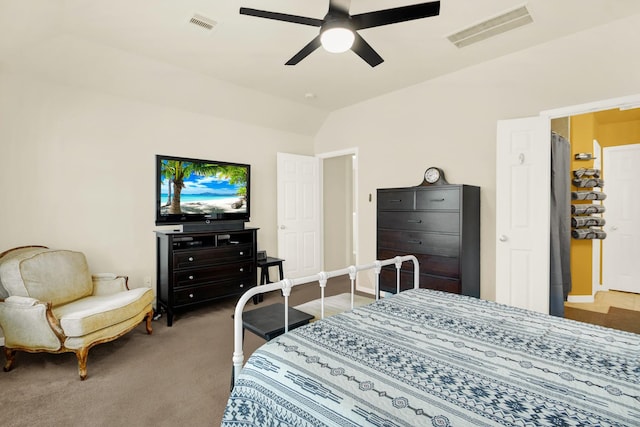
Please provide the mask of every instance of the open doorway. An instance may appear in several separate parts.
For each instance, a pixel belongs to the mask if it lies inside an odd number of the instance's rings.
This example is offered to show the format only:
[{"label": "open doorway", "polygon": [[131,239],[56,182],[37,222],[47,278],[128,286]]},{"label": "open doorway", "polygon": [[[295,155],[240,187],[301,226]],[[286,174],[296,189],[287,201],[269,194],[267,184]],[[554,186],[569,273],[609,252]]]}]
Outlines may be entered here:
[{"label": "open doorway", "polygon": [[323,239],[323,267],[325,271],[338,269],[357,264],[357,178],[357,149],[349,150],[319,155],[322,160],[322,181],[323,229],[322,233]]},{"label": "open doorway", "polygon": [[321,271],[330,271],[357,264],[358,247],[357,242],[357,167],[358,161],[357,148],[310,156],[285,153],[278,153],[278,189],[277,193],[278,235],[278,257],[285,259],[284,271],[286,278],[296,278],[315,274]]},{"label": "open doorway", "polygon": [[[542,111],[539,116],[498,121],[496,153],[496,271],[495,301],[544,313],[549,313],[549,262],[550,256],[549,235],[539,230],[549,230],[550,144],[551,119],[614,109],[640,108],[640,95],[628,96],[551,110]],[[593,297],[590,290],[587,295],[577,297]]]},{"label": "open doorway", "polygon": [[[635,225],[640,221],[640,202],[636,196],[637,183],[640,178],[640,133],[640,109],[613,109],[590,112],[551,120],[551,130],[571,142],[571,155],[565,166],[567,176],[575,177],[575,171],[589,171],[597,180],[585,180],[597,186],[589,189],[571,185],[571,194],[585,194],[595,192],[605,196],[597,199],[571,200],[572,208],[571,224],[575,235],[570,239],[572,291],[564,304],[563,317],[632,332],[640,332],[638,321],[640,317],[640,270],[636,262],[640,255],[640,233]],[[579,227],[579,223],[584,220],[591,221],[591,227]],[[582,158],[576,158],[576,153],[586,153]],[[580,212],[585,205],[589,213]]]},{"label": "open doorway", "polygon": [[[603,239],[571,239],[571,273],[573,285],[568,302],[591,303],[598,291],[617,289],[639,293],[639,289],[626,287],[624,282],[638,277],[639,270],[631,259],[640,259],[640,237],[633,224],[640,222],[640,207],[632,193],[640,177],[640,169],[636,160],[640,158],[637,149],[640,138],[640,108],[630,109],[613,109],[590,112],[551,120],[551,129],[571,142],[572,161],[567,166],[569,172],[584,167],[593,168],[605,184],[599,189],[607,198],[601,201],[572,201],[579,204],[596,204],[602,207],[604,213],[589,215],[605,222],[595,229],[603,231],[597,235],[607,236]],[[585,161],[573,159],[577,153],[588,153],[592,158]],[[572,192],[582,189],[573,187]],[[619,151],[624,153],[616,156]]]}]

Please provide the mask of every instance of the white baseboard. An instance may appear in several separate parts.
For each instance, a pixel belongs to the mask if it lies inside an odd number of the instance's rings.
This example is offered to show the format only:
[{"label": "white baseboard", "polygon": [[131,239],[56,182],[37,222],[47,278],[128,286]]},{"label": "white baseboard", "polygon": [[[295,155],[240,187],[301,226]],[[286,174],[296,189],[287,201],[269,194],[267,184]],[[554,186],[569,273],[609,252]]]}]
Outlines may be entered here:
[{"label": "white baseboard", "polygon": [[567,302],[574,303],[593,303],[594,301],[594,296],[592,295],[569,295],[567,298]]}]

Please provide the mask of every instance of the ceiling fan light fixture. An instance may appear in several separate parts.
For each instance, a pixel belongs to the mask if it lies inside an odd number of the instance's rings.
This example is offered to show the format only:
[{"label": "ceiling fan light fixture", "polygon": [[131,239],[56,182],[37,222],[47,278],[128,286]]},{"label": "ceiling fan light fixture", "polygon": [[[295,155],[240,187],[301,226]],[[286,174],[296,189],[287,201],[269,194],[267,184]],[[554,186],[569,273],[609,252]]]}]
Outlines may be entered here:
[{"label": "ceiling fan light fixture", "polygon": [[338,53],[351,50],[371,67],[376,67],[385,61],[363,38],[357,31],[440,15],[440,1],[432,1],[387,9],[376,10],[353,15],[349,12],[351,0],[329,0],[328,10],[323,19],[314,18],[242,7],[239,9],[240,14],[315,27],[320,29],[319,33],[307,44],[284,64],[288,66],[297,64],[321,46],[327,51]]},{"label": "ceiling fan light fixture", "polygon": [[326,51],[333,53],[341,53],[347,51],[352,47],[355,37],[353,30],[342,26],[334,26],[322,30],[320,40],[323,47]]}]

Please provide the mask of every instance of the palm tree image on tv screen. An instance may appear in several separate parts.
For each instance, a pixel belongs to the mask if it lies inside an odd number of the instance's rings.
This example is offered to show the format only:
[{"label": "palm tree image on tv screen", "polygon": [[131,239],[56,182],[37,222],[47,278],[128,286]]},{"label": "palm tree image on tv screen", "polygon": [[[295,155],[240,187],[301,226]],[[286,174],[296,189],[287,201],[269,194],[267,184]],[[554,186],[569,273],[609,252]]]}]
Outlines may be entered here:
[{"label": "palm tree image on tv screen", "polygon": [[231,165],[224,165],[213,163],[193,162],[163,159],[160,164],[161,198],[167,201],[161,205],[161,215],[172,215],[191,214],[214,215],[223,213],[246,212],[247,172],[247,167]]}]

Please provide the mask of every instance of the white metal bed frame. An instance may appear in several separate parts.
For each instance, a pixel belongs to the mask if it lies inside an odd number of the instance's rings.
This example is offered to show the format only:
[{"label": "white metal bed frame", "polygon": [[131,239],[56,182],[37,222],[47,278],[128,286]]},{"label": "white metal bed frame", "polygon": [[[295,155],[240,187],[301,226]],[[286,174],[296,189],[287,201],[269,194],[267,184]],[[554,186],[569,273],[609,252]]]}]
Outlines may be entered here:
[{"label": "white metal bed frame", "polygon": [[234,338],[233,367],[233,378],[234,384],[239,375],[244,363],[243,342],[243,324],[242,315],[246,303],[256,295],[281,289],[284,300],[284,323],[285,333],[288,332],[288,318],[289,296],[293,287],[318,281],[321,292],[321,318],[324,318],[324,305],[325,289],[328,279],[342,276],[349,275],[351,283],[351,308],[353,308],[356,276],[358,272],[373,269],[375,273],[375,299],[379,300],[379,277],[382,267],[394,264],[396,269],[396,291],[400,293],[400,270],[403,262],[409,261],[413,262],[414,288],[419,288],[419,264],[417,258],[412,255],[405,255],[383,260],[377,260],[371,264],[353,266],[328,272],[320,272],[314,275],[295,279],[285,279],[268,284],[254,287],[250,289],[242,295],[236,305],[234,316]]}]

